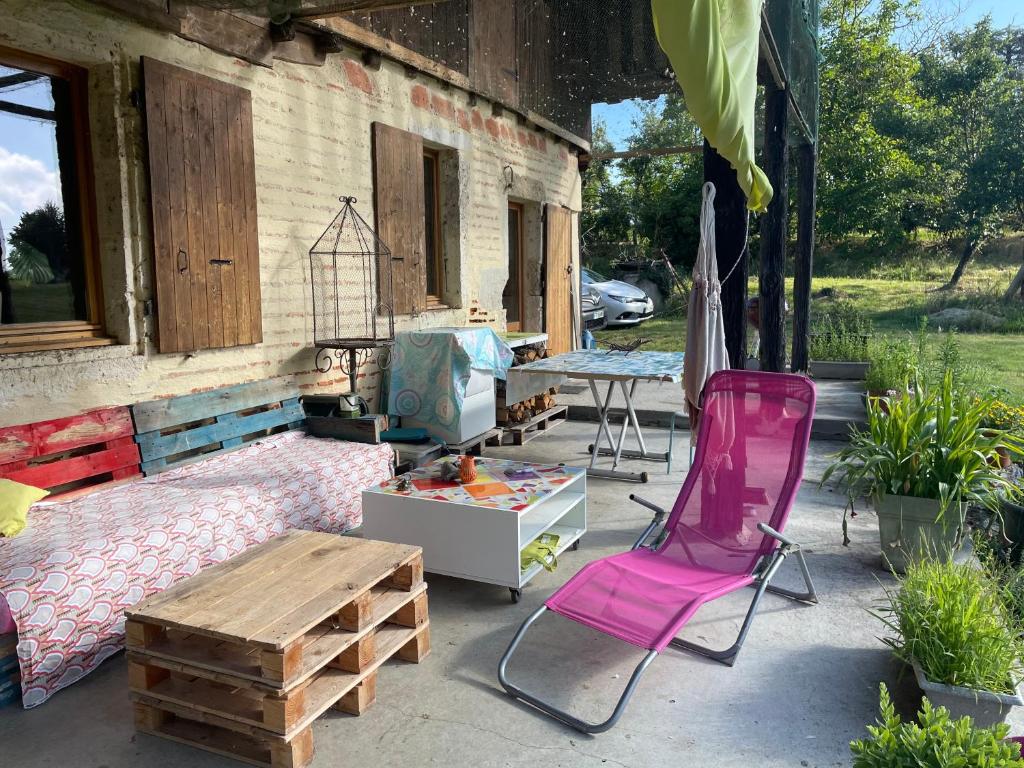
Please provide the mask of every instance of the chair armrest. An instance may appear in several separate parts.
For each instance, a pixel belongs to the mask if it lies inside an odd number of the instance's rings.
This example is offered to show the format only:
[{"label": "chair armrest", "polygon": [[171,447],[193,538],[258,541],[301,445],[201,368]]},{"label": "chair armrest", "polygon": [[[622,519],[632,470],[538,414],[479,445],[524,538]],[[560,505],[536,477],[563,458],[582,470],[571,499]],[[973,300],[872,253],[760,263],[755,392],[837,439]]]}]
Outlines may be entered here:
[{"label": "chair armrest", "polygon": [[634,494],[630,494],[629,499],[654,512],[654,517],[630,549],[634,550],[639,549],[650,536],[664,520],[667,514],[666,510]]},{"label": "chair armrest", "polygon": [[767,524],[762,522],[758,524],[758,528],[761,532],[770,537],[775,539],[786,547],[794,549],[798,548],[798,545],[793,541],[777,531]]}]

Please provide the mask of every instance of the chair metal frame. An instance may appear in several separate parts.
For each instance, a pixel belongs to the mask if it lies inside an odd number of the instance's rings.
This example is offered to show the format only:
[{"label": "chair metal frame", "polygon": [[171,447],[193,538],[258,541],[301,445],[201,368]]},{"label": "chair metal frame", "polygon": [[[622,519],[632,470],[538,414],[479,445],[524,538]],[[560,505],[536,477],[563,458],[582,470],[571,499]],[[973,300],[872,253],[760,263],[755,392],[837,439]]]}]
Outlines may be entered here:
[{"label": "chair metal frame", "polygon": [[[811,604],[817,603],[817,596],[803,553],[798,544],[764,523],[758,523],[758,529],[777,543],[771,552],[765,554],[754,571],[754,595],[736,640],[728,649],[717,651],[676,637],[670,641],[670,646],[698,654],[729,666],[733,665],[743,645],[760,602],[766,591],[798,601]],[[523,622],[499,662],[498,677],[502,686],[509,694],[561,722],[583,733],[594,734],[607,731],[617,723],[633,695],[641,677],[659,652],[650,649],[633,671],[611,715],[601,723],[592,723],[578,718],[512,683],[507,676],[508,663],[528,629],[548,608],[543,604]],[[663,526],[668,513],[665,509],[634,495],[629,495],[631,500],[653,511],[654,517],[633,545],[632,550],[643,548],[656,550],[668,532]],[[790,554],[795,554],[807,591],[799,592],[774,586],[769,583]],[[645,543],[660,528],[662,529],[650,544]]]}]

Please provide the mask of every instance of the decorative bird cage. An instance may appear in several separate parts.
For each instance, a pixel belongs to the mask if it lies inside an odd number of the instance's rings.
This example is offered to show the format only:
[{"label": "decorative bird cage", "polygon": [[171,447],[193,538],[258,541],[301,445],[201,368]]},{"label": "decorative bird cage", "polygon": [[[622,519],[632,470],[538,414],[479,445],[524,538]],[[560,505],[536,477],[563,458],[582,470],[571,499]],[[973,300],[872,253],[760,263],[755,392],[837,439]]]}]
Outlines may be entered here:
[{"label": "decorative bird cage", "polygon": [[[360,351],[365,359],[371,349],[391,346],[394,337],[392,253],[355,209],[356,197],[340,197],[343,207],[309,252],[311,272],[314,327],[314,345],[319,348],[316,367],[325,372],[333,366],[330,350],[336,350],[342,367],[352,378],[354,386]],[[342,350],[348,350],[347,359]]]}]

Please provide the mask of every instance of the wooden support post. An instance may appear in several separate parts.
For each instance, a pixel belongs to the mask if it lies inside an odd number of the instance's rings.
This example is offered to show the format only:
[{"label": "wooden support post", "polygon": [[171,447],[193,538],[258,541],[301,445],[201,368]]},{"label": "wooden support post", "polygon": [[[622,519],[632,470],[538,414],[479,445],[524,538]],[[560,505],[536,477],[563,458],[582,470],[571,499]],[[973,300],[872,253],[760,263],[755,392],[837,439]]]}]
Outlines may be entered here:
[{"label": "wooden support post", "polygon": [[128,648],[142,650],[165,638],[167,632],[164,627],[128,619],[125,624],[126,644]]},{"label": "wooden support post", "polygon": [[384,581],[388,587],[406,591],[410,591],[419,585],[423,580],[423,571],[422,556],[417,556],[413,561],[396,569],[396,571]]},{"label": "wooden support post", "polygon": [[343,629],[354,632],[361,631],[372,623],[373,615],[372,595],[369,590],[341,608],[336,615],[337,624]]},{"label": "wooden support post", "polygon": [[397,656],[403,660],[418,663],[424,659],[430,652],[431,648],[430,642],[429,625],[426,625],[418,634],[399,649]]},{"label": "wooden support post", "polygon": [[426,622],[428,617],[428,610],[427,595],[425,591],[411,601],[400,608],[388,621],[398,625],[414,628],[420,626]]},{"label": "wooden support post", "polygon": [[285,696],[279,697],[266,696],[263,701],[263,721],[266,727],[276,732],[285,733],[296,723],[304,717],[306,712],[306,692],[303,687]]},{"label": "wooden support post", "polygon": [[817,150],[814,144],[802,144],[797,152],[797,234],[794,287],[794,307],[791,369],[795,372],[807,372],[809,365],[809,346],[812,274],[813,270],[813,255],[815,244],[815,229]]},{"label": "wooden support post", "polygon": [[785,368],[786,347],[785,340],[785,295],[784,274],[786,250],[788,212],[788,181],[789,163],[788,140],[788,98],[785,90],[770,81],[765,84],[765,117],[764,170],[774,189],[774,194],[761,223],[760,264],[760,350],[761,370],[781,373]]},{"label": "wooden support post", "polygon": [[722,157],[705,140],[703,149],[704,181],[715,183],[715,237],[719,278],[724,280],[732,269],[732,274],[722,285],[722,306],[727,348],[731,367],[741,369],[745,366],[747,345],[747,328],[746,311],[749,253],[747,247],[747,216],[745,196],[736,179],[736,174],[727,160]]},{"label": "wooden support post", "polygon": [[276,681],[288,681],[298,673],[302,666],[303,660],[303,646],[301,641],[293,643],[282,652],[278,652],[266,650],[261,651],[261,674],[268,679]]},{"label": "wooden support post", "polygon": [[347,693],[337,702],[332,706],[335,710],[357,716],[362,714],[376,701],[376,689],[377,673],[373,672],[368,675],[354,688]]},{"label": "wooden support post", "polygon": [[270,748],[271,756],[270,764],[271,768],[305,768],[312,760],[315,754],[311,727],[307,727],[288,742],[273,741]]},{"label": "wooden support post", "polygon": [[375,633],[366,634],[342,652],[332,665],[347,672],[358,674],[362,673],[374,660],[376,655]]}]

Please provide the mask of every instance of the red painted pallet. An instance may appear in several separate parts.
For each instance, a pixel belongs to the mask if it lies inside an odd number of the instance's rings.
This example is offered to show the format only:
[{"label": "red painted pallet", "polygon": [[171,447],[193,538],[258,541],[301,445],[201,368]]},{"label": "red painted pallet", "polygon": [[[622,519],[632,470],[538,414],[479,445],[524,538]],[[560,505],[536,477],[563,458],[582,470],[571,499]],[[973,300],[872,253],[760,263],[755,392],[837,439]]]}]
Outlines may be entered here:
[{"label": "red painted pallet", "polygon": [[0,428],[0,477],[41,488],[60,494],[140,476],[138,447],[134,441],[134,426],[127,407],[112,407],[90,411],[74,416],[9,427]]}]

